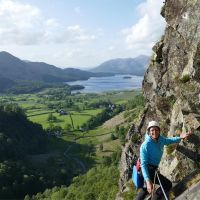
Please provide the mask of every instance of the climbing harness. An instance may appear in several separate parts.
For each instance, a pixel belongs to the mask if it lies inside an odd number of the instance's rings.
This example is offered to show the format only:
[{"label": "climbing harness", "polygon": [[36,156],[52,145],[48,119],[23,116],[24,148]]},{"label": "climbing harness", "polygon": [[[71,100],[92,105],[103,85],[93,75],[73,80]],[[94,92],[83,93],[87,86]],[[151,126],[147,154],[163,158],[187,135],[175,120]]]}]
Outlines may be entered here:
[{"label": "climbing harness", "polygon": [[158,170],[155,170],[154,180],[153,184],[153,188],[152,195],[151,199],[153,199],[153,195],[155,187],[155,182],[156,176],[157,176],[159,183],[163,193],[166,200],[168,200],[168,198],[164,190],[162,185],[158,174]]}]

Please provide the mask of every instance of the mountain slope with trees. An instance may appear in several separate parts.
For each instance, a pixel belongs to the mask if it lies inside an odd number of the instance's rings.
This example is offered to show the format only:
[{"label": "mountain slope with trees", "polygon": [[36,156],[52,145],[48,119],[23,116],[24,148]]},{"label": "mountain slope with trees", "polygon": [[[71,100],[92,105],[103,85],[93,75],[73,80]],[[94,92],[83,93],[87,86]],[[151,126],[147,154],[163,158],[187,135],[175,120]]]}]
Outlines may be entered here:
[{"label": "mountain slope with trees", "polygon": [[4,105],[1,104],[0,107],[0,181],[0,199],[7,199],[20,198],[24,196],[29,191],[31,195],[45,186],[45,180],[40,180],[41,173],[37,175],[38,172],[30,166],[24,158],[28,155],[42,153],[46,151],[47,143],[47,139],[41,126],[33,123],[27,120],[22,110],[17,106],[12,104]]},{"label": "mountain slope with trees", "polygon": [[[51,145],[56,143],[66,148],[71,146],[73,143],[64,141],[48,134],[47,131],[43,130],[41,125],[29,121],[21,108],[14,104],[3,104],[0,105],[0,181],[0,199],[23,199],[25,195],[32,195],[38,192],[42,192],[47,188],[51,188],[56,186],[67,185],[71,183],[72,178],[80,172],[74,163],[65,158],[58,148]],[[87,148],[87,145],[81,146]]]}]

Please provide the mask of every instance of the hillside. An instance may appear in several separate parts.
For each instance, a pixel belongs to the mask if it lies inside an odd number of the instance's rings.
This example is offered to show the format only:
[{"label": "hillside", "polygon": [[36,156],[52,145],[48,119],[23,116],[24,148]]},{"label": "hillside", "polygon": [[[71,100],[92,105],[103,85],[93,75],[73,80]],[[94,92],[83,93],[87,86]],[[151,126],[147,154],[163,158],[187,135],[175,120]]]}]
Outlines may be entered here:
[{"label": "hillside", "polygon": [[[143,100],[141,91],[135,91],[113,92],[105,94],[68,94],[66,89],[50,88],[38,93],[31,94],[9,95],[4,95],[0,97],[0,140],[1,144],[0,159],[0,199],[46,199],[92,199],[113,199],[118,189],[117,183],[119,178],[118,164],[121,152],[120,144],[124,144],[125,135],[129,121],[129,118],[133,119],[132,113],[125,113],[121,111],[128,107],[132,110],[138,107],[143,108]],[[106,127],[101,124],[119,113],[121,113],[122,124],[113,124],[113,120],[119,120],[115,118],[109,122],[113,125]],[[137,101],[141,102],[139,107]],[[61,107],[64,112],[59,111]]]},{"label": "hillside", "polygon": [[[36,124],[33,123],[27,120],[26,117],[21,108],[13,104],[4,105],[0,104],[0,138],[1,144],[0,161],[4,161],[3,160],[12,158],[13,159],[20,159],[24,157],[24,155],[44,152],[46,148],[45,146],[46,144],[46,139],[43,131],[40,125]],[[9,125],[12,124],[12,126]]]},{"label": "hillside", "polygon": [[[25,112],[26,116],[22,113],[18,119],[13,117],[8,118],[9,114],[15,116],[14,112],[8,112],[9,108],[3,109],[7,111],[2,116],[0,111],[0,132],[6,132],[10,137],[3,140],[4,144],[7,144],[6,139],[14,140],[13,136],[17,135],[17,140],[14,144],[9,146],[1,155],[3,162],[9,157],[2,157],[9,149],[20,153],[25,148],[30,147],[31,153],[26,151],[12,166],[8,165],[13,170],[0,173],[0,178],[5,174],[9,178],[9,171],[12,176],[9,180],[12,182],[18,182],[17,186],[7,185],[3,181],[7,188],[4,194],[0,187],[0,199],[16,199],[19,197],[26,199],[41,199],[71,199],[104,199],[113,200],[117,192],[119,175],[118,167],[121,151],[120,144],[124,144],[128,124],[136,115],[133,116],[133,110],[142,110],[144,106],[141,91],[135,91],[113,92],[105,94],[76,94],[71,95],[67,94],[66,90],[60,90],[56,88],[52,88],[41,92],[33,94],[14,95],[2,96],[0,100],[4,104],[12,101],[19,104]],[[41,125],[46,129],[45,133],[47,141],[43,146],[48,150],[44,151],[40,147],[36,146],[37,140],[32,139],[33,130],[30,125],[27,132],[26,127],[27,120],[26,117],[31,121],[38,124],[34,126],[38,126],[42,132]],[[71,117],[68,114],[62,115],[59,112],[61,105],[63,111],[70,111]],[[21,164],[19,168],[16,162],[20,162],[25,167],[26,171],[21,170]],[[120,112],[126,108],[130,108],[130,113]],[[114,125],[113,121],[118,121],[118,117],[122,120]],[[16,164],[17,165],[18,174],[13,168]],[[29,165],[23,163],[24,156]],[[14,160],[12,154],[9,159]],[[74,128],[71,127],[72,119]],[[9,190],[15,191],[9,194]],[[36,149],[33,148],[34,141]],[[20,109],[17,106],[15,110]],[[103,125],[105,121],[109,122]],[[9,126],[12,122],[12,127]],[[110,107],[111,104],[115,106]],[[119,117],[118,113],[121,113]]]},{"label": "hillside", "polygon": [[143,76],[146,68],[149,61],[149,57],[144,55],[139,56],[134,58],[120,58],[107,61],[96,67],[90,70],[90,71],[95,72],[108,72],[118,74],[130,74],[134,75]]},{"label": "hillside", "polygon": [[[130,178],[132,166],[139,154],[139,148],[141,143],[144,139],[147,125],[149,121],[154,120],[159,121],[162,129],[162,133],[170,137],[177,135],[186,129],[186,131],[191,130],[193,134],[190,138],[182,142],[176,147],[166,148],[162,161],[159,167],[161,172],[172,181],[177,183],[178,192],[173,190],[170,195],[170,199],[174,199],[186,190],[200,181],[200,175],[199,171],[200,161],[200,110],[200,103],[199,99],[200,89],[200,67],[199,63],[200,57],[200,43],[199,18],[200,1],[196,1],[178,0],[180,1],[166,0],[161,13],[167,23],[164,36],[161,39],[153,48],[154,52],[152,56],[150,64],[145,74],[143,84],[143,91],[146,102],[146,109],[138,123],[133,125],[133,128],[129,130],[127,137],[128,142],[126,144],[121,157],[120,184],[120,192],[127,191],[126,184]],[[198,193],[195,193],[189,197],[192,199],[198,199]],[[137,141],[131,142],[138,135],[140,136]]]},{"label": "hillside", "polygon": [[23,112],[17,105],[5,104],[0,104],[0,149],[1,147],[0,156],[0,198],[3,199],[17,199],[22,197],[26,194],[26,190],[29,190],[30,193],[37,191],[40,184],[44,186],[48,184],[48,180],[45,179],[41,180],[40,179],[41,172],[38,176],[38,171],[29,166],[28,162],[24,159],[27,155],[31,155],[45,152],[47,147],[47,138],[44,131],[40,125],[30,122],[26,117]]},{"label": "hillside", "polygon": [[15,82],[9,79],[4,77],[1,75],[0,76],[0,91],[2,91],[7,89],[11,87],[15,84]]},{"label": "hillside", "polygon": [[[57,137],[48,130],[44,130],[40,124],[34,123],[28,119],[23,110],[15,104],[11,104],[10,95],[8,98],[10,103],[9,104],[5,97],[3,101],[1,98],[0,111],[0,181],[0,199],[23,199],[27,195],[32,195],[43,191],[47,188],[51,188],[63,185],[68,186],[74,177],[82,173],[80,165],[84,159],[84,166],[88,167],[92,160],[89,158],[88,153],[93,151],[92,145],[86,144],[77,144],[74,139],[70,140],[70,136],[75,135],[68,132],[68,140],[64,140],[64,138]],[[74,152],[81,153],[81,159],[69,153],[74,147]],[[41,107],[41,104],[35,103],[33,107],[29,103],[29,109],[36,108],[36,112],[39,109],[35,107],[37,106]],[[13,97],[12,99],[16,98],[15,100],[20,98],[26,102],[29,95],[22,97]],[[52,130],[57,127],[60,131],[59,125],[52,126]],[[81,136],[79,131],[74,138]],[[25,107],[28,108],[26,103]],[[37,115],[40,116],[41,112]]]}]

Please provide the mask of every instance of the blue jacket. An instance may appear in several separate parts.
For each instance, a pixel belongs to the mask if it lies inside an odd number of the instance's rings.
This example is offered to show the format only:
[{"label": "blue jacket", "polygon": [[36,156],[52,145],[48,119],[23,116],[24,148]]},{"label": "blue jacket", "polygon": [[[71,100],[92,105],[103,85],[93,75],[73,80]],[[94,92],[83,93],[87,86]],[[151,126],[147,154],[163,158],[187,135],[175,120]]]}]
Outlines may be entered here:
[{"label": "blue jacket", "polygon": [[156,142],[147,134],[146,133],[145,139],[140,148],[140,153],[141,167],[144,179],[146,180],[150,180],[150,178],[147,165],[149,164],[157,166],[159,165],[162,155],[163,155],[164,145],[167,145],[175,143],[178,143],[182,140],[180,139],[182,138],[178,137],[167,138],[161,135],[159,137],[158,141]]}]

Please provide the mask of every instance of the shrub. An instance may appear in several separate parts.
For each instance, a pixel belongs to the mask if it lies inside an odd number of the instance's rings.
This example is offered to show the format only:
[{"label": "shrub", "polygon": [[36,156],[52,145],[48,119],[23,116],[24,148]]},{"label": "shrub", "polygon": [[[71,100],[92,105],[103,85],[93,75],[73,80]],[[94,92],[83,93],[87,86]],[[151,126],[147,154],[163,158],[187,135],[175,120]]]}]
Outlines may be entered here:
[{"label": "shrub", "polygon": [[174,150],[174,145],[169,145],[167,146],[166,147],[166,151],[167,155],[173,154],[172,153]]},{"label": "shrub", "polygon": [[139,141],[140,137],[139,135],[133,135],[131,139],[131,140],[133,143],[137,143]]},{"label": "shrub", "polygon": [[116,140],[117,138],[112,132],[111,136],[111,140]]},{"label": "shrub", "polygon": [[187,82],[191,79],[190,78],[189,74],[185,74],[185,76],[184,74],[180,80],[182,83],[186,83]]},{"label": "shrub", "polygon": [[101,143],[99,148],[101,152],[102,150],[103,152],[103,144]]},{"label": "shrub", "polygon": [[102,164],[105,166],[110,166],[112,162],[112,161],[111,157],[107,156],[103,157],[102,158]]},{"label": "shrub", "polygon": [[136,199],[133,197],[136,197],[137,193],[137,191],[135,187],[134,186],[132,181],[130,181],[127,183],[127,187],[130,188],[125,192],[122,194],[122,196],[125,200],[129,200]]}]

